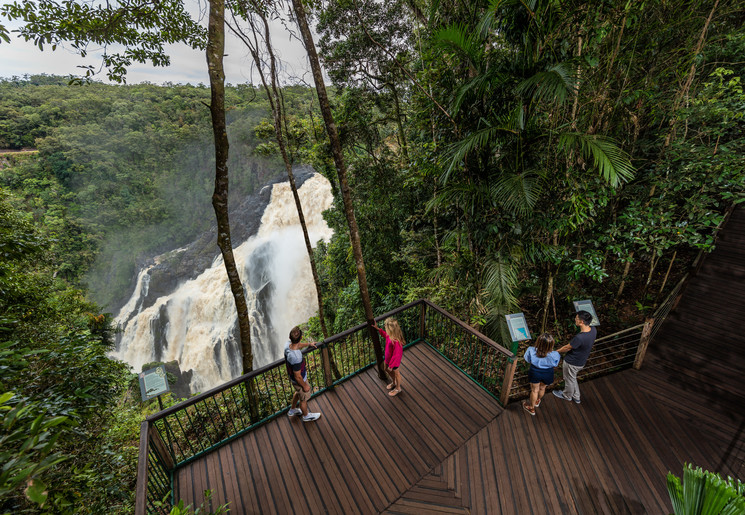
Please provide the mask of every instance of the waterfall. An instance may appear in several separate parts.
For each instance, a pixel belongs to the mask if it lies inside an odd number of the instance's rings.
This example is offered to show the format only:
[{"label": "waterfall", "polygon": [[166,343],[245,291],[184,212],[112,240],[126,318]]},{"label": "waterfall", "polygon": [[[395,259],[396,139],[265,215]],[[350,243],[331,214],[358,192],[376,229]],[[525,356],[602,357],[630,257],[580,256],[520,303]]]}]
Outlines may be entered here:
[{"label": "waterfall", "polygon": [[[181,371],[194,370],[191,391],[204,391],[240,375],[241,361],[235,305],[225,271],[222,256],[218,255],[207,269],[195,277],[179,283],[172,292],[161,296],[146,306],[142,299],[148,295],[149,273],[152,265],[140,271],[133,295],[120,311],[117,320],[121,331],[113,357],[128,362],[138,373],[144,363],[178,360]],[[233,249],[235,260],[243,282],[249,309],[254,369],[279,359],[291,328],[316,314],[318,308],[314,282],[293,196],[288,181],[272,185],[270,200],[263,213],[258,232]],[[305,181],[298,190],[311,242],[329,241],[332,234],[321,213],[331,207],[333,198],[329,182],[322,175],[316,174]]]}]

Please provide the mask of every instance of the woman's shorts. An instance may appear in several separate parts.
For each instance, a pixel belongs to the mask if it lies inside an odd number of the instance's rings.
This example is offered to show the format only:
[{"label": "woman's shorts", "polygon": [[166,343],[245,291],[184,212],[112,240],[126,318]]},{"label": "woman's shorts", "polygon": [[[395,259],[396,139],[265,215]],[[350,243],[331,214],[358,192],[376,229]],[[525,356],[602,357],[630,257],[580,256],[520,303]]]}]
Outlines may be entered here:
[{"label": "woman's shorts", "polygon": [[538,368],[531,365],[528,374],[528,380],[531,384],[542,383],[549,385],[553,383],[554,379],[554,368]]}]

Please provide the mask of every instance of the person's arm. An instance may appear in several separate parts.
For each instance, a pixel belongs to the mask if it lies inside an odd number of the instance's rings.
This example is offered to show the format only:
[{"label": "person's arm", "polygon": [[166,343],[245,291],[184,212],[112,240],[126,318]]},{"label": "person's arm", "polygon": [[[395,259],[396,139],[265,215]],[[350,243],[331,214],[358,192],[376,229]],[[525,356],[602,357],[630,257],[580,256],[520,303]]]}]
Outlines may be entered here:
[{"label": "person's arm", "polygon": [[298,371],[293,371],[293,375],[296,381],[302,388],[304,392],[309,392],[310,390],[310,384],[303,380],[300,370],[296,370]]},{"label": "person's arm", "polygon": [[313,348],[317,348],[317,342],[302,342],[300,343],[299,344],[299,348],[306,348],[304,347],[312,346]]},{"label": "person's arm", "polygon": [[573,349],[571,342],[556,350],[560,353],[568,352],[569,351]]}]

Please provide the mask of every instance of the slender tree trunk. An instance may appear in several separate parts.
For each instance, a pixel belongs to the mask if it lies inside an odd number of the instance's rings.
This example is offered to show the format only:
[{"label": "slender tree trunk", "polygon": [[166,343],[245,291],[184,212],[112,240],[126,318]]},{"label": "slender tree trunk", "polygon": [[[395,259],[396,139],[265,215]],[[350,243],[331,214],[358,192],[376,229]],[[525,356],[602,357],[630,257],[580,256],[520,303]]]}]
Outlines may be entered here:
[{"label": "slender tree trunk", "polygon": [[625,286],[625,280],[628,275],[631,263],[633,259],[634,254],[633,250],[629,255],[626,263],[624,269],[621,282],[618,290],[616,296],[616,304],[620,299],[620,298]]},{"label": "slender tree trunk", "polygon": [[547,291],[544,304],[544,310],[541,325],[541,333],[545,332],[548,313],[550,306],[550,301],[553,295],[554,279],[553,274],[549,273],[547,287]]},{"label": "slender tree trunk", "polygon": [[675,137],[676,127],[678,120],[676,112],[686,100],[696,72],[696,58],[702,51],[707,32],[715,11],[719,5],[719,0],[715,0],[714,4],[706,20],[693,53],[692,62],[686,81],[683,86],[678,92],[674,101],[670,121],[670,127],[663,146],[663,152],[665,152]]},{"label": "slender tree trunk", "polygon": [[389,84],[389,86],[393,95],[396,114],[396,121],[399,134],[399,140],[401,147],[401,152],[405,163],[409,163],[408,149],[403,124],[400,103],[398,96],[398,90],[393,84]]},{"label": "slender tree trunk", "polygon": [[388,378],[384,370],[383,354],[378,333],[372,326],[375,322],[369,295],[359,233],[347,178],[347,173],[338,132],[333,118],[324,82],[320,63],[308,24],[302,0],[291,0],[297,21],[310,63],[319,100],[319,104],[329,137],[333,159],[336,167],[343,199],[345,215],[347,219],[351,243],[356,265],[359,285],[366,319],[369,326],[369,333],[377,360],[379,377],[384,380]]},{"label": "slender tree trunk", "polygon": [[248,309],[243,287],[236,265],[232,249],[228,211],[228,170],[227,163],[229,146],[226,129],[224,98],[224,71],[223,66],[224,44],[224,0],[210,0],[209,5],[208,40],[206,53],[211,90],[211,101],[210,108],[214,137],[216,166],[215,171],[215,185],[212,202],[217,222],[217,244],[221,251],[237,311],[242,353],[242,370],[244,374],[250,372],[253,364]]},{"label": "slender tree trunk", "polygon": [[[668,279],[672,268],[677,256],[677,249],[673,255],[671,259],[665,275],[659,290],[657,294],[657,300],[663,292]],[[656,302],[655,305],[656,308]]]},{"label": "slender tree trunk", "polygon": [[282,130],[283,125],[287,127],[284,104],[279,93],[276,59],[271,42],[269,25],[265,14],[259,10],[259,6],[254,6],[263,24],[265,46],[270,59],[270,80],[268,84],[263,70],[258,48],[249,47],[260,75],[273,115],[275,131],[275,135],[286,170],[303,234],[306,248],[308,255],[316,291],[319,310],[319,320],[325,340],[329,335],[326,326],[323,311],[323,303],[321,287],[313,250],[309,236],[303,210],[296,185],[290,157],[287,150],[286,138]]},{"label": "slender tree trunk", "polygon": [[655,269],[661,258],[661,256],[655,257],[656,252],[651,255],[650,262],[650,267],[647,279],[645,285],[644,290],[644,294],[646,294],[648,288],[651,282],[652,277]]}]

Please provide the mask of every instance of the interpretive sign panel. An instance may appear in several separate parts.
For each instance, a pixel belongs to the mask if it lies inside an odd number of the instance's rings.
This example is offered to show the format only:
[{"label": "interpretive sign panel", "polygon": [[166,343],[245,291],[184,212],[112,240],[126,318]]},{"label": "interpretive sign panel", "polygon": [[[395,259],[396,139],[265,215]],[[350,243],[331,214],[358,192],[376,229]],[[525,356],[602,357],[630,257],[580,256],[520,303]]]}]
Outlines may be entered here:
[{"label": "interpretive sign panel", "polygon": [[514,342],[522,341],[531,339],[531,337],[524,314],[522,313],[515,314],[510,314],[505,316],[513,343]]},{"label": "interpretive sign panel", "polygon": [[139,381],[142,399],[144,402],[158,396],[165,392],[169,391],[169,387],[164,364],[157,367],[144,371],[139,374]]},{"label": "interpretive sign panel", "polygon": [[589,312],[593,318],[590,326],[600,326],[599,320],[594,307],[591,300],[579,300],[577,301],[573,301],[575,311],[579,311],[583,310]]}]

